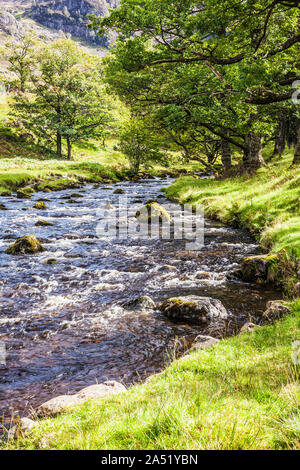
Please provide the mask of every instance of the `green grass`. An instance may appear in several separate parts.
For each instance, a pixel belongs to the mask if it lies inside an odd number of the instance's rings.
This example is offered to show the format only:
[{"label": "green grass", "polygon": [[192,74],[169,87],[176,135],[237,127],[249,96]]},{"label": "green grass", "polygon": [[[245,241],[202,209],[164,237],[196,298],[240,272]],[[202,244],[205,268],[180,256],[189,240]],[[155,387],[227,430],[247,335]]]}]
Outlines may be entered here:
[{"label": "green grass", "polygon": [[40,421],[31,435],[26,438],[21,438],[5,447],[11,449],[161,449],[300,449],[299,367],[292,362],[293,342],[299,340],[300,314],[300,301],[292,303],[292,313],[273,325],[259,328],[252,333],[248,333],[224,340],[211,349],[191,354],[173,362],[161,375],[155,376],[147,383],[130,388],[126,394],[87,403],[57,417]]},{"label": "green grass", "polygon": [[254,234],[264,248],[275,253],[284,252],[288,259],[299,259],[300,255],[300,167],[291,167],[293,152],[292,150],[285,153],[282,159],[269,162],[265,167],[259,170],[255,176],[251,177],[242,176],[223,180],[201,180],[188,177],[179,179],[165,191],[169,198],[183,203],[202,204],[207,215],[221,220],[229,224],[247,229]]}]

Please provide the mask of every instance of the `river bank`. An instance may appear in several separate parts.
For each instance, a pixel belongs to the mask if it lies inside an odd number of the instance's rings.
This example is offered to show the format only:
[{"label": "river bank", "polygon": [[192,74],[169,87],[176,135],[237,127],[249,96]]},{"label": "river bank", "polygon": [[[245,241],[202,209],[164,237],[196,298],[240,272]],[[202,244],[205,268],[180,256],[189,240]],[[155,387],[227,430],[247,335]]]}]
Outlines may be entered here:
[{"label": "river bank", "polygon": [[300,266],[300,170],[299,166],[292,167],[293,152],[286,152],[280,161],[271,161],[252,177],[243,176],[221,180],[201,180],[190,177],[178,179],[175,183],[166,189],[166,196],[174,201],[196,205],[201,204],[204,208],[207,217],[214,218],[232,226],[248,230],[256,239],[260,245],[267,253],[277,255],[277,260],[274,266],[272,280],[283,287],[290,296],[294,296],[294,286],[300,280],[298,274]]},{"label": "river bank", "polygon": [[[14,134],[10,135],[7,131],[2,135],[0,130],[0,196],[14,193],[19,189],[29,186],[36,191],[62,190],[93,182],[98,183],[113,183],[119,181],[124,181],[132,179],[128,163],[124,155],[117,149],[118,139],[108,139],[105,146],[98,143],[92,144],[87,148],[83,148],[74,145],[74,158],[70,161],[63,159],[58,159],[54,153],[50,153],[41,147],[23,141]],[[151,168],[142,168],[137,178],[144,178],[152,176],[163,178],[169,176],[176,177],[186,174],[192,174],[203,169],[202,165],[195,161],[186,164],[175,154],[173,160],[160,165],[156,164]]]}]

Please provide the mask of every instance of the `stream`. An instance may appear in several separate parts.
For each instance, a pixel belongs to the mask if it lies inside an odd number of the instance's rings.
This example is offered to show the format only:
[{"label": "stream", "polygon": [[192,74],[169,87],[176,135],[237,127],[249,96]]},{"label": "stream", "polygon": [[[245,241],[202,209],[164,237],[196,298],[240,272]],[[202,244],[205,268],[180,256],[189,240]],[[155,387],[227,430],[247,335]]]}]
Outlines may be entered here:
[{"label": "stream", "polygon": [[[138,183],[121,182],[116,185],[87,185],[80,188],[48,193],[34,193],[32,199],[20,200],[13,196],[0,198],[8,209],[0,211],[0,340],[5,343],[7,355],[6,365],[0,365],[0,415],[7,419],[14,413],[25,415],[33,408],[60,394],[74,393],[87,386],[107,380],[116,380],[128,385],[144,380],[150,375],[160,371],[174,355],[175,338],[191,337],[201,333],[201,328],[170,321],[158,312],[129,311],[121,306],[124,302],[146,294],[158,302],[173,296],[186,295],[210,296],[219,299],[241,325],[251,317],[255,320],[264,309],[267,301],[278,297],[278,293],[270,286],[261,287],[237,281],[226,281],[226,273],[237,267],[244,256],[259,253],[259,248],[248,234],[215,221],[205,220],[205,246],[199,251],[186,251],[185,240],[122,240],[98,239],[95,228],[99,219],[99,208],[105,202],[116,205],[120,197],[114,191],[119,188],[139,206],[153,198],[163,205],[166,201],[160,188],[170,184],[172,180],[149,179]],[[28,234],[33,234],[41,240],[46,250],[42,254],[14,256],[5,254],[5,249],[19,237]],[[36,210],[32,206],[41,198],[46,199],[47,211]],[[52,222],[54,226],[36,227],[36,222],[42,219]],[[77,191],[72,203],[66,201]]]}]

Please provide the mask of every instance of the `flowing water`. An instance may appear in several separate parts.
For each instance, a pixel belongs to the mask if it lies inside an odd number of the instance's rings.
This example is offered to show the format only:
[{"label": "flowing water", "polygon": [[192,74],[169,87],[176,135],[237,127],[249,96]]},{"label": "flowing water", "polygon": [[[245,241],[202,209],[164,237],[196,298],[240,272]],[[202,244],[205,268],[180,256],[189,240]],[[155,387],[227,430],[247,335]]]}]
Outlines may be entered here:
[{"label": "flowing water", "polygon": [[[245,255],[258,253],[258,247],[248,234],[209,220],[205,220],[205,247],[199,251],[187,252],[184,240],[103,240],[98,238],[96,232],[97,221],[104,215],[99,208],[106,201],[116,206],[119,196],[113,192],[118,187],[122,188],[131,200],[140,205],[153,198],[165,203],[161,188],[171,181],[146,180],[140,183],[120,183],[116,186],[88,185],[81,188],[71,204],[66,200],[74,193],[74,189],[47,194],[35,193],[31,200],[17,200],[14,196],[0,199],[8,209],[0,212],[0,340],[6,344],[7,357],[6,366],[0,366],[0,414],[7,417],[14,413],[26,414],[30,409],[59,394],[74,393],[86,386],[114,379],[129,385],[159,371],[165,365],[176,338],[193,337],[201,333],[201,328],[171,322],[158,312],[129,311],[121,307],[121,303],[147,293],[157,302],[173,296],[193,294],[218,298],[241,325],[251,316],[255,318],[265,309],[266,301],[277,297],[278,293],[272,289],[226,280],[226,274],[237,266]],[[34,256],[13,256],[5,254],[5,249],[18,237],[31,233],[41,239],[46,251]],[[32,207],[39,198],[47,198],[47,211],[38,211]],[[46,219],[54,224],[49,227],[36,227],[35,223],[41,219]],[[56,263],[48,264],[54,258]]]}]

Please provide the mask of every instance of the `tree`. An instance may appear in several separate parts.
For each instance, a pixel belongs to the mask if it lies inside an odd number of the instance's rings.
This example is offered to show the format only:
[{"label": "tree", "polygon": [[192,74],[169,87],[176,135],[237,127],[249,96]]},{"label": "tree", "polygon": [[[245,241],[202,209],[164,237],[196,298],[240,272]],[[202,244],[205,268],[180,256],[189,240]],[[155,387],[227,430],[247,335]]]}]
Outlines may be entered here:
[{"label": "tree", "polygon": [[12,78],[9,79],[10,87],[16,88],[23,93],[25,92],[30,81],[30,77],[33,67],[33,62],[34,48],[37,42],[31,34],[23,34],[19,41],[7,41],[4,48],[1,50],[4,57],[9,63],[8,69],[12,74]]},{"label": "tree", "polygon": [[28,92],[15,95],[11,108],[11,115],[38,138],[50,142],[56,141],[56,152],[58,157],[62,157],[62,149],[63,141],[66,140],[69,160],[72,154],[72,144],[77,141],[85,141],[92,138],[100,138],[111,121],[111,117],[103,83],[100,59],[90,56],[70,40],[63,39],[46,46],[41,47],[34,57],[35,68],[30,73],[31,90]]},{"label": "tree", "polygon": [[[245,171],[252,171],[264,164],[261,154],[262,137],[269,138],[276,124],[268,109],[276,103],[289,103],[293,92],[291,85],[297,77],[298,47],[300,39],[298,1],[276,0],[267,4],[261,0],[250,0],[243,2],[236,0],[214,1],[176,0],[122,0],[120,8],[111,12],[109,16],[101,19],[94,18],[94,27],[102,33],[108,29],[113,29],[120,35],[115,54],[115,61],[109,72],[113,71],[120,96],[137,106],[139,100],[141,106],[176,107],[187,114],[188,128],[204,128],[216,136],[243,150],[243,163]],[[122,76],[127,80],[122,84],[116,81]],[[181,81],[182,88],[173,85]],[[134,98],[130,86],[138,97]]]},{"label": "tree", "polygon": [[150,166],[155,162],[161,161],[163,155],[160,150],[161,146],[161,141],[159,141],[156,134],[150,130],[148,125],[142,119],[134,118],[124,122],[120,137],[120,149],[127,157],[130,163],[132,174],[137,176],[141,165]]}]

